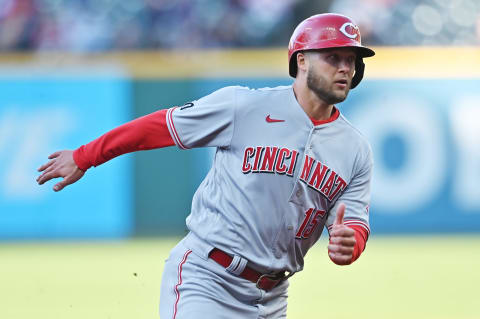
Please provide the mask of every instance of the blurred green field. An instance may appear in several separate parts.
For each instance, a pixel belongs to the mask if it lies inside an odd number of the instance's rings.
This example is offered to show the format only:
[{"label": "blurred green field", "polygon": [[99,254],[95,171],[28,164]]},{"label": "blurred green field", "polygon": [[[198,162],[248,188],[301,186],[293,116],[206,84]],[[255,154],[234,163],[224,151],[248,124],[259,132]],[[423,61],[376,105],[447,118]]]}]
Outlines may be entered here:
[{"label": "blurred green field", "polygon": [[[320,241],[309,253],[304,271],[295,275],[291,280],[288,315],[289,319],[306,318],[403,318],[467,319],[480,318],[480,310],[478,306],[480,278],[480,236],[396,237],[377,236],[370,239],[366,250],[358,262],[351,266],[343,267],[336,266],[329,261],[326,252],[326,241]],[[178,239],[161,239],[112,242],[66,243],[0,243],[0,319],[81,319],[91,319],[158,318],[157,310],[162,269],[164,260]]]}]

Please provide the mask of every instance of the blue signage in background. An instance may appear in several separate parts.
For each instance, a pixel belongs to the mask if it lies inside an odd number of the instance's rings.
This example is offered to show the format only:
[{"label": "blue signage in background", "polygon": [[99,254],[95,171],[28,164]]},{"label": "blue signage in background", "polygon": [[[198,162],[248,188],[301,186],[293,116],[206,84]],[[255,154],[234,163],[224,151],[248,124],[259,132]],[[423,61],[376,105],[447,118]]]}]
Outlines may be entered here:
[{"label": "blue signage in background", "polygon": [[97,167],[86,173],[81,181],[57,193],[53,192],[52,187],[58,180],[38,186],[35,180],[38,175],[36,171],[39,166],[47,161],[47,156],[57,150],[76,148],[131,118],[131,83],[117,72],[87,75],[73,72],[68,75],[63,74],[59,76],[42,74],[30,75],[9,74],[0,70],[0,89],[2,96],[0,103],[0,183],[0,239],[61,238],[101,238],[124,237],[131,233],[133,220],[132,209],[132,169],[131,156],[125,156],[112,160],[109,164]]},{"label": "blue signage in background", "polygon": [[352,122],[371,142],[375,157],[375,167],[372,192],[372,228],[378,232],[480,232],[480,103],[480,79],[419,79],[397,80],[384,80],[369,81],[353,92],[351,98],[342,104],[342,108]]},{"label": "blue signage in background", "polygon": [[[375,165],[372,184],[371,219],[372,233],[401,233],[480,232],[480,79],[400,79],[364,80],[357,88],[351,91],[347,100],[339,105],[341,111],[370,141],[374,154]],[[220,80],[199,81],[197,90],[200,97],[226,85],[235,85],[239,84],[254,88],[291,84],[292,80],[266,79],[251,80],[232,79]]]}]

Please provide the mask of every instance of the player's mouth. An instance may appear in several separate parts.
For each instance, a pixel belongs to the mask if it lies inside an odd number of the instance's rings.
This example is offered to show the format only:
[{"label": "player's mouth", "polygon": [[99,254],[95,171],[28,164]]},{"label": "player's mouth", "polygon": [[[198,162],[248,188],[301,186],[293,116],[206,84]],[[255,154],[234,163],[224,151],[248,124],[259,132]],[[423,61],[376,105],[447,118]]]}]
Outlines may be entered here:
[{"label": "player's mouth", "polygon": [[338,80],[333,83],[343,89],[347,87],[348,81],[345,79],[340,79],[342,80]]}]

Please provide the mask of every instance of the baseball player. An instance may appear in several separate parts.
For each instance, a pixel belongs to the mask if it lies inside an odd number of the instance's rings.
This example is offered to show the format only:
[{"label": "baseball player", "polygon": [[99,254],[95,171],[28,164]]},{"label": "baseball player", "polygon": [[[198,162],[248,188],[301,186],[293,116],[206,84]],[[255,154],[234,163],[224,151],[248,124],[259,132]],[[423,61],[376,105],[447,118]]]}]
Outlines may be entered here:
[{"label": "baseball player", "polygon": [[191,212],[186,221],[190,233],[172,250],[165,264],[160,295],[160,318],[282,318],[286,317],[288,278],[303,268],[305,254],[319,238],[325,226],[329,232],[328,256],[337,265],[347,265],[355,261],[363,251],[370,232],[368,212],[372,169],[372,154],[368,142],[341,114],[335,104],[344,101],[351,88],[356,87],[362,79],[364,70],[363,58],[374,56],[374,51],[361,45],[360,30],[350,18],[336,14],[319,14],[306,19],[297,26],[291,38],[288,49],[289,73],[295,79],[292,85],[272,88],[252,89],[237,86],[224,88],[183,106],[160,110],[122,125],[74,151],[66,150],[53,153],[47,162],[38,169],[43,173],[36,179],[40,185],[53,178],[64,177],[53,188],[58,191],[81,178],[88,169],[125,153],[175,145],[180,148],[215,147],[216,153],[212,167],[193,197]]}]

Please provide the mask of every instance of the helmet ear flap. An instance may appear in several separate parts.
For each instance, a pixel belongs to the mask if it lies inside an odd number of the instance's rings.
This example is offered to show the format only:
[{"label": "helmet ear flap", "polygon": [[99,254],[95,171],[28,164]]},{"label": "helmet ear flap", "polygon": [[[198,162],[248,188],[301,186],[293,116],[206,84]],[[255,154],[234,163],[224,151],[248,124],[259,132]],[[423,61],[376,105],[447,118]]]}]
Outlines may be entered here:
[{"label": "helmet ear flap", "polygon": [[296,78],[297,72],[298,71],[297,64],[297,56],[298,52],[296,52],[290,57],[289,64],[289,73],[291,77]]},{"label": "helmet ear flap", "polygon": [[359,84],[363,77],[364,73],[365,65],[363,61],[362,57],[357,57],[355,64],[355,73],[352,79],[351,87],[350,88],[352,89],[356,87]]}]

